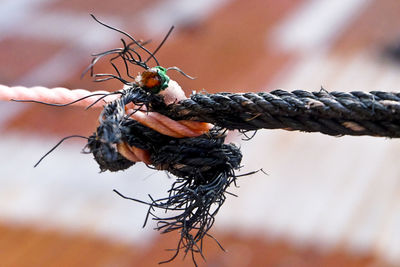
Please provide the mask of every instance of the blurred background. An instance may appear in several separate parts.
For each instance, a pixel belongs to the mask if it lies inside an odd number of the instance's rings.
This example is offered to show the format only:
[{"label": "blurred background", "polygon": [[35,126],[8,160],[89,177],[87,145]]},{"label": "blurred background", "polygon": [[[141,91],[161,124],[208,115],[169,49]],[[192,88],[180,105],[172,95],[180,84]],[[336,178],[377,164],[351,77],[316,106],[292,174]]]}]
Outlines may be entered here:
[{"label": "blurred background", "polygon": [[[118,82],[94,83],[90,77],[79,78],[90,62],[92,54],[120,46],[121,35],[98,24],[88,15],[93,12],[100,20],[130,33],[139,39],[154,41],[148,46],[154,49],[173,24],[176,28],[157,56],[163,67],[176,66],[198,79],[190,80],[178,74],[171,73],[188,95],[194,90],[242,92],[270,91],[274,89],[318,91],[322,87],[329,91],[372,90],[400,90],[400,2],[396,0],[252,0],[195,1],[175,0],[86,0],[0,0],[0,84],[15,85],[78,88],[115,91],[122,87]],[[208,262],[198,259],[199,266],[400,266],[400,167],[397,161],[400,155],[400,140],[366,137],[334,137],[277,130],[259,131],[251,141],[242,141],[239,133],[232,133],[230,140],[241,146],[244,156],[242,173],[263,168],[269,176],[260,173],[239,178],[238,187],[231,190],[238,198],[229,196],[219,214],[212,232],[228,252],[222,252],[214,241],[207,239],[204,251]],[[177,233],[162,235],[152,230],[153,224],[142,227],[148,207],[119,197],[111,191],[116,188],[123,194],[148,201],[148,195],[163,197],[173,181],[164,173],[151,170],[140,163],[124,172],[102,174],[91,156],[80,153],[85,144],[83,140],[71,140],[63,144],[34,170],[33,164],[64,136],[74,134],[89,135],[96,129],[99,110],[69,107],[61,108],[30,104],[0,102],[0,261],[2,266],[152,266],[172,255],[164,249],[176,247]],[[190,257],[183,261],[181,255],[167,266],[193,266]],[[96,72],[112,72],[106,59],[95,67]]]}]

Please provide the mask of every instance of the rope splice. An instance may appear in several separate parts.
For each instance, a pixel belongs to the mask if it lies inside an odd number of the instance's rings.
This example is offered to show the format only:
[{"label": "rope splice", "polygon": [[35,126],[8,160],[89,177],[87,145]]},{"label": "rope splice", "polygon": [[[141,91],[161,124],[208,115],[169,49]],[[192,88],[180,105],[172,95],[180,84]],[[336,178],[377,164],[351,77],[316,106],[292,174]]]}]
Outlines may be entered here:
[{"label": "rope splice", "polygon": [[[126,114],[126,105],[132,105],[138,108],[133,112],[139,112],[142,107],[147,106],[147,110],[157,107],[166,106],[163,95],[153,93],[138,86],[134,86],[123,91],[123,96],[106,105],[100,117],[100,124],[94,134],[89,137],[87,147],[94,156],[102,171],[116,171],[128,168],[135,164],[125,156],[128,148],[139,149],[147,155],[145,162],[158,170],[165,170],[178,177],[169,191],[169,197],[144,202],[140,200],[131,199],[149,205],[149,214],[158,222],[156,229],[164,233],[175,231],[180,231],[180,239],[175,257],[181,248],[186,253],[190,251],[202,254],[202,244],[204,236],[210,236],[208,232],[215,220],[215,216],[226,199],[226,189],[236,180],[235,170],[239,168],[242,157],[240,150],[233,144],[225,144],[225,130],[219,127],[214,127],[203,134],[197,136],[179,138],[163,134],[137,121]],[[179,211],[176,215],[169,217],[159,217],[153,212],[153,208]]]}]

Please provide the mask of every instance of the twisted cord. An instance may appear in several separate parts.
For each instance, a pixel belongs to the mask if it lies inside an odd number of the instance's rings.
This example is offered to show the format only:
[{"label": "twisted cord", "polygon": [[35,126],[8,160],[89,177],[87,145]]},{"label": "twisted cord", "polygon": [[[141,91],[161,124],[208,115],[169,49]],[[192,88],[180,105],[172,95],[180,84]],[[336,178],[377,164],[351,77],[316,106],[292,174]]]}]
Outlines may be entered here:
[{"label": "twisted cord", "polygon": [[[234,94],[230,93],[206,94],[193,94],[190,99],[185,99],[171,104],[166,107],[153,107],[154,110],[175,120],[193,120],[211,123],[229,129],[254,130],[263,129],[274,129],[297,130],[308,132],[319,132],[333,136],[348,135],[365,135],[395,137],[400,137],[400,93],[394,93],[378,91],[366,92],[355,91],[351,92],[327,92],[323,90],[316,92],[310,92],[299,90],[291,92],[276,90],[271,92]],[[72,102],[84,97],[88,97],[72,104],[78,106],[87,106],[110,92],[104,91],[91,92],[81,89],[70,90],[65,88],[56,88],[50,89],[40,86],[29,88],[20,86],[12,87],[0,85],[0,100],[21,99],[27,99],[35,101],[64,104]],[[110,95],[104,98],[108,102],[116,99],[119,95]],[[93,107],[103,107],[103,102],[98,102]]]},{"label": "twisted cord", "polygon": [[333,136],[350,135],[365,135],[395,137],[400,137],[400,93],[394,93],[378,91],[366,92],[355,91],[351,92],[329,92],[322,90],[318,92],[310,92],[299,90],[291,92],[276,90],[269,93],[242,93],[238,94],[228,93],[206,94],[195,94],[188,99],[163,107],[155,107],[157,111],[173,119],[186,119],[207,122],[229,129],[254,130],[263,129],[274,129],[297,130],[308,132],[319,132]]},{"label": "twisted cord", "polygon": [[[97,91],[91,92],[87,90],[81,89],[76,89],[72,90],[64,88],[59,87],[50,89],[45,87],[39,86],[32,87],[28,88],[27,87],[19,86],[9,87],[4,85],[0,85],[0,100],[24,100],[45,102],[53,104],[67,104],[69,103],[85,97],[89,97],[71,104],[71,105],[78,106],[89,106],[97,100],[107,94],[111,93],[107,91]],[[109,95],[103,99],[108,102],[113,100],[117,98],[117,95]],[[100,102],[96,103],[93,107],[103,107],[104,103]],[[87,96],[94,95],[91,97]]]}]

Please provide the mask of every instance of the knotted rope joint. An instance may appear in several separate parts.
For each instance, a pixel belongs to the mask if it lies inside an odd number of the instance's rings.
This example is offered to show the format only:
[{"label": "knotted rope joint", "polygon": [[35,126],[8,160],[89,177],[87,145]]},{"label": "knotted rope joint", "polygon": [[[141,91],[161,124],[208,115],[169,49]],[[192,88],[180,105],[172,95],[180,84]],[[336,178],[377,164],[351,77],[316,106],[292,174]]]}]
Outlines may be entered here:
[{"label": "knotted rope joint", "polygon": [[[204,236],[211,236],[207,233],[214,223],[216,215],[226,198],[226,189],[237,179],[234,170],[239,168],[242,157],[240,150],[233,144],[225,144],[225,131],[219,127],[215,127],[206,133],[195,137],[179,138],[165,135],[142,124],[126,114],[126,105],[133,105],[139,108],[145,106],[147,110],[152,110],[156,107],[166,107],[163,96],[159,94],[154,94],[136,85],[124,90],[122,97],[106,105],[100,116],[100,124],[95,133],[89,137],[87,148],[94,156],[102,171],[116,171],[128,168],[135,163],[123,156],[118,148],[121,143],[149,152],[149,164],[160,170],[166,170],[178,177],[169,191],[169,197],[156,200],[152,199],[149,203],[134,199],[133,200],[150,205],[149,212],[157,222],[156,229],[164,233],[178,230],[181,237],[176,250],[175,258],[181,248],[186,252],[199,252],[203,257],[201,248]],[[160,217],[153,212],[154,208],[179,211],[176,215],[169,217]]]}]

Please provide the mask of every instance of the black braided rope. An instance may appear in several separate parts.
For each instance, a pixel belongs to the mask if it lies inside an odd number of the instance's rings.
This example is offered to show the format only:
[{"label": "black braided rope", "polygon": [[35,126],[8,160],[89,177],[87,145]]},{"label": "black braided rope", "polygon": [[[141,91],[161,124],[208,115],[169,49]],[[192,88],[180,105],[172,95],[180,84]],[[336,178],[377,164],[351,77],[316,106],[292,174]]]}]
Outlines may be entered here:
[{"label": "black braided rope", "polygon": [[154,106],[155,110],[176,120],[185,119],[209,122],[224,128],[245,130],[272,129],[298,130],[306,132],[319,132],[333,136],[350,135],[364,135],[394,137],[400,137],[400,93],[394,93],[378,91],[366,92],[357,91],[351,92],[328,92],[324,90],[317,92],[310,92],[299,90],[291,92],[280,90],[275,90],[271,92],[253,93],[240,93],[194,94],[190,98],[168,106]]}]

